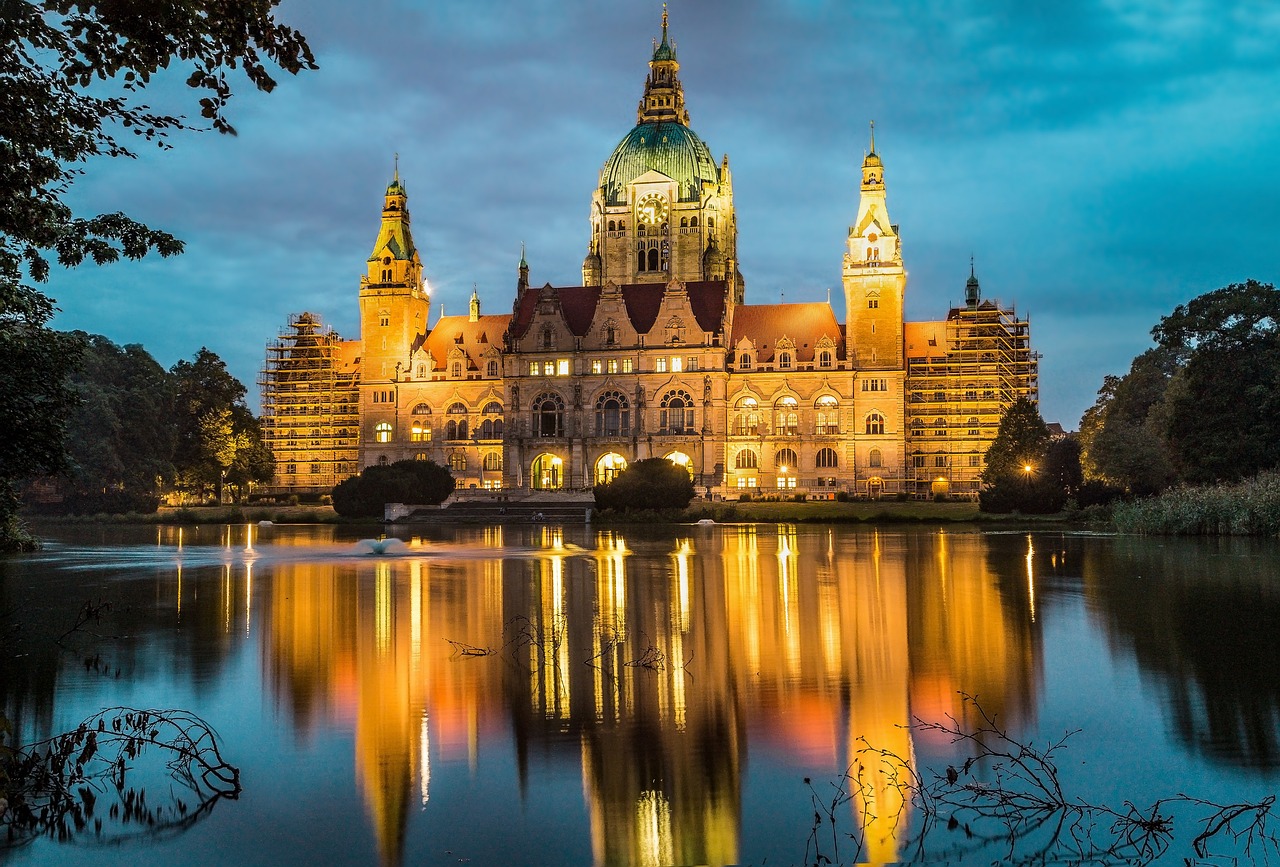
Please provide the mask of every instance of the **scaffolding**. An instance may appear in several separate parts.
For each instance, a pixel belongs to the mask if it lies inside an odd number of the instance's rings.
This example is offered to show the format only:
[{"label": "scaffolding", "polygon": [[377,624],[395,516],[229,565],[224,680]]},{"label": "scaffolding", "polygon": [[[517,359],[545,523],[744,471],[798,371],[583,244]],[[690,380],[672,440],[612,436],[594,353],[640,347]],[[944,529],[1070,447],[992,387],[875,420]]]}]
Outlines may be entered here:
[{"label": "scaffolding", "polygon": [[1003,412],[1020,397],[1038,403],[1038,354],[1031,350],[1029,320],[1019,319],[1012,307],[1004,308],[997,302],[985,301],[951,310],[945,323],[940,323],[938,346],[929,345],[926,355],[914,354],[907,359],[906,379],[908,464],[912,479],[912,493],[919,497],[940,494],[977,497],[985,452],[995,438]]},{"label": "scaffolding", "polygon": [[344,355],[344,343],[336,331],[322,324],[320,315],[305,312],[289,316],[288,325],[267,345],[266,360],[258,381],[262,398],[262,414],[265,437],[275,456],[275,475],[267,492],[275,494],[327,494],[338,482],[357,473],[359,420],[358,377],[357,367]]}]

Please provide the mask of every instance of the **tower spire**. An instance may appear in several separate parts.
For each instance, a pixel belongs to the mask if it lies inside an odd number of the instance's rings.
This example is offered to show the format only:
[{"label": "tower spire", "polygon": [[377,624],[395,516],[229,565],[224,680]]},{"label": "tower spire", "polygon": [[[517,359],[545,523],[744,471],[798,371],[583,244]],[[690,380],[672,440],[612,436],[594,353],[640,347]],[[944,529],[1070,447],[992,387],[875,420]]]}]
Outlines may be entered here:
[{"label": "tower spire", "polygon": [[399,182],[398,163],[398,152],[394,152],[394,173],[393,180],[398,183]]},{"label": "tower spire", "polygon": [[654,123],[673,122],[688,126],[688,114],[684,107],[684,96],[678,76],[679,64],[676,57],[675,46],[669,38],[667,9],[664,3],[661,42],[655,40],[653,54],[649,65],[650,71],[646,81],[645,92],[640,102],[638,112],[638,123]]},{"label": "tower spire", "polygon": [[870,122],[870,154],[876,154],[875,143],[875,123],[873,118]]}]

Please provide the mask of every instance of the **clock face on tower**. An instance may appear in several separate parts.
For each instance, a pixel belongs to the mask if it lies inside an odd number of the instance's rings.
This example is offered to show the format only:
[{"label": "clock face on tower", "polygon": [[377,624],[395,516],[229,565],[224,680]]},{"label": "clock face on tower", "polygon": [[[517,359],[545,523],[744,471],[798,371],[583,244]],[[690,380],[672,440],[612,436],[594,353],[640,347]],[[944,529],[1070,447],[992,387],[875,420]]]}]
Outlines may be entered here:
[{"label": "clock face on tower", "polygon": [[663,223],[666,219],[668,207],[666,199],[662,194],[655,192],[644,195],[639,199],[636,205],[636,217],[638,221],[646,225],[653,226]]}]

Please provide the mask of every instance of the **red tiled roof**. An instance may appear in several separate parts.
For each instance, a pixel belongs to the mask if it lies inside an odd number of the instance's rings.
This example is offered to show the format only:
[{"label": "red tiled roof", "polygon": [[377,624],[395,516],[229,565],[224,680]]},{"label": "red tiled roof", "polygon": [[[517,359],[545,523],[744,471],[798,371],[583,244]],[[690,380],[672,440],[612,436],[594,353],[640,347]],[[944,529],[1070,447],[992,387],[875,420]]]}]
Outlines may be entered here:
[{"label": "red tiled roof", "polygon": [[511,319],[510,315],[481,315],[476,322],[471,322],[468,316],[447,316],[438,320],[427,336],[426,347],[433,359],[436,369],[443,367],[447,362],[449,353],[456,347],[461,347],[468,357],[470,369],[477,369],[477,362],[481,354],[490,346],[502,350],[501,338]]},{"label": "red tiled roof", "polygon": [[753,341],[756,347],[758,361],[762,363],[772,360],[778,339],[789,338],[795,345],[797,362],[812,361],[815,357],[816,342],[825,335],[835,342],[836,358],[844,359],[843,331],[829,303],[803,303],[760,305],[740,305],[735,308],[733,318],[733,331],[730,345],[734,346],[745,337]]},{"label": "red tiled roof", "polygon": [[[714,333],[720,330],[729,286],[724,281],[695,281],[685,284],[691,308],[701,330]],[[560,305],[563,317],[574,336],[585,336],[592,322],[602,289],[598,287],[550,287]],[[623,284],[620,289],[632,327],[640,334],[647,334],[655,324],[666,286],[660,283]],[[539,297],[541,290],[529,288],[517,302],[511,321],[511,333],[517,339],[524,337],[533,319]]]}]

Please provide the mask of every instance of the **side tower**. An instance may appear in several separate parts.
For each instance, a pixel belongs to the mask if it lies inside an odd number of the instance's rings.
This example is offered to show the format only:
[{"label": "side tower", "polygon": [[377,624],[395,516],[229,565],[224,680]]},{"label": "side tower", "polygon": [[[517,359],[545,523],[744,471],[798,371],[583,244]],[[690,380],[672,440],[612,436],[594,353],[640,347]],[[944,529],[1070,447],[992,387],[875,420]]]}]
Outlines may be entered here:
[{"label": "side tower", "polygon": [[423,280],[421,261],[412,237],[406,190],[396,171],[394,179],[386,189],[379,233],[367,263],[367,272],[361,279],[359,292],[362,348],[360,401],[361,417],[361,466],[367,466],[388,453],[389,445],[397,439],[401,419],[398,410],[400,384],[410,373],[412,352],[426,337],[430,298]]},{"label": "side tower", "polygon": [[736,221],[727,155],[718,164],[705,143],[690,129],[674,44],[667,36],[667,14],[664,10],[661,43],[655,43],[643,94],[637,110],[637,124],[620,142],[602,168],[591,203],[589,248],[583,264],[584,286],[682,281],[727,280],[734,286],[737,300],[741,299],[741,279],[737,272]]},{"label": "side tower", "polygon": [[843,265],[843,285],[845,294],[847,327],[846,340],[847,355],[859,369],[901,369],[903,365],[903,304],[907,276],[903,266],[897,226],[891,223],[888,215],[882,162],[875,149],[873,124],[869,152],[863,160],[859,207],[856,220],[849,230]]}]

